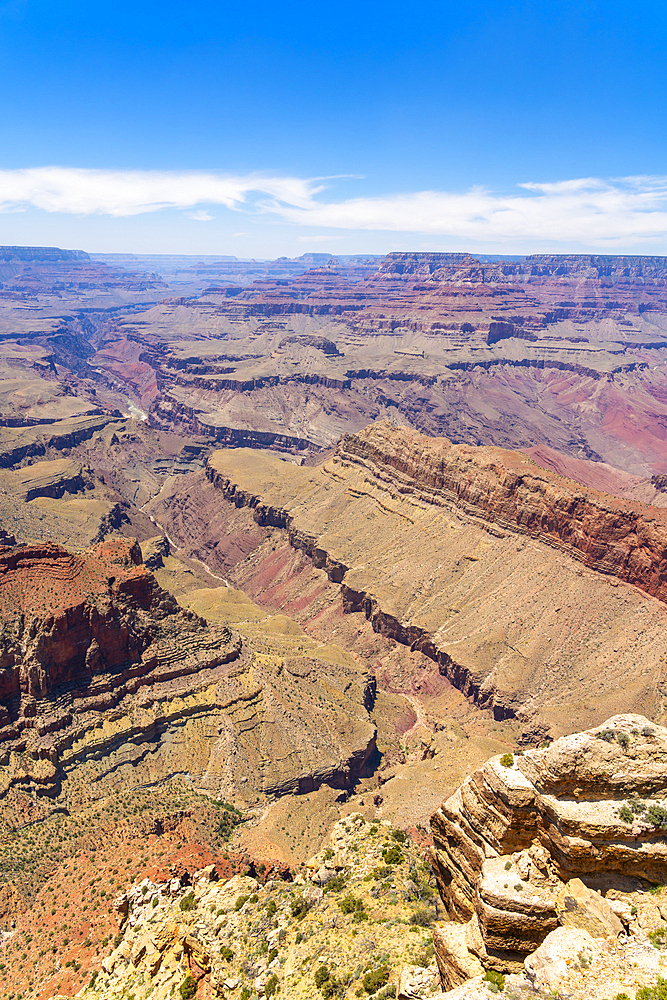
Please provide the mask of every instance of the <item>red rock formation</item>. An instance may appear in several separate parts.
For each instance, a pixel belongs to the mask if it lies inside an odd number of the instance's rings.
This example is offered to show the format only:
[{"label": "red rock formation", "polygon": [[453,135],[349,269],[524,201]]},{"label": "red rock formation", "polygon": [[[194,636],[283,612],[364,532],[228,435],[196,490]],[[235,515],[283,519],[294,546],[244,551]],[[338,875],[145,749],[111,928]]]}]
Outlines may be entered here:
[{"label": "red rock formation", "polygon": [[396,430],[384,422],[345,439],[340,449],[341,457],[369,465],[377,476],[398,480],[401,491],[421,493],[433,503],[454,502],[470,515],[481,517],[559,548],[594,570],[613,575],[667,603],[667,511],[609,496],[540,468],[515,453],[492,447],[477,448],[453,444],[445,438],[431,439],[407,429]]}]

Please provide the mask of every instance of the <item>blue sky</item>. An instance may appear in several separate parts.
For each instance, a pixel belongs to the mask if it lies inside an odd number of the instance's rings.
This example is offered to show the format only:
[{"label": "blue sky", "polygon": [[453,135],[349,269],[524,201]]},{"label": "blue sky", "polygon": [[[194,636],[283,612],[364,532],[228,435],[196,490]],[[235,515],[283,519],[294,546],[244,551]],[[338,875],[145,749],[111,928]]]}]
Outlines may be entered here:
[{"label": "blue sky", "polygon": [[219,253],[267,257],[313,251],[382,253],[394,249],[466,249],[491,252],[572,251],[667,253],[667,6],[663,3],[576,2],[458,3],[205,3],[0,0],[0,243],[62,245],[96,251]]}]

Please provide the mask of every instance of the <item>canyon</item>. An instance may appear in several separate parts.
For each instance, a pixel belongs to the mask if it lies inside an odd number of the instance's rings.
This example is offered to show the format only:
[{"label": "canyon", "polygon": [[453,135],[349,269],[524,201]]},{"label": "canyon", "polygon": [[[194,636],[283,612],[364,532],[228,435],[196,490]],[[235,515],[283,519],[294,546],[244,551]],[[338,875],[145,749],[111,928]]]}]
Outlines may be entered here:
[{"label": "canyon", "polygon": [[[276,988],[305,997],[351,994],[417,1000],[452,992],[452,1000],[485,995],[500,975],[517,997],[551,988],[548,954],[574,939],[617,992],[651,986],[663,965],[647,934],[662,931],[664,917],[648,891],[665,881],[663,845],[667,567],[666,473],[667,258],[582,255],[485,259],[466,254],[394,253],[385,257],[314,254],[274,261],[97,254],[46,248],[0,247],[0,811],[2,982],[28,997],[171,994],[192,978],[197,997],[267,995]],[[52,917],[70,928],[51,955],[36,949],[36,914],[47,919],[53,892]],[[83,871],[103,880],[105,896],[82,890]],[[630,955],[640,955],[646,975],[622,978]],[[571,996],[586,997],[584,968],[570,983]],[[252,927],[252,955],[241,955],[243,928]],[[315,983],[316,951],[328,975]]]}]

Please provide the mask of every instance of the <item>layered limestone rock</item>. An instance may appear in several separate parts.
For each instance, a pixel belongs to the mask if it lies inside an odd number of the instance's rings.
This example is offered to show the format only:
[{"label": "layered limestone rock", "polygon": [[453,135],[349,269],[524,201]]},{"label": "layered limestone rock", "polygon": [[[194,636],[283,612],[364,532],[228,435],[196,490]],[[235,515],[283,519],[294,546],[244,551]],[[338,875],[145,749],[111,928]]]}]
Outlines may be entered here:
[{"label": "layered limestone rock", "polygon": [[621,715],[608,720],[603,726],[557,740],[547,747],[491,760],[466,780],[432,817],[434,843],[432,858],[442,900],[450,917],[459,923],[437,929],[434,936],[443,985],[450,988],[475,975],[475,966],[514,972],[558,925],[584,930],[594,938],[614,937],[628,927],[632,909],[621,896],[667,882],[667,767],[667,730],[637,715]]},{"label": "layered limestone rock", "polygon": [[289,660],[259,652],[224,625],[215,625],[179,605],[142,564],[140,547],[131,540],[115,538],[77,556],[55,545],[0,548],[0,793],[9,809],[15,796],[37,793],[72,807],[110,791],[187,772],[198,787],[217,795],[257,796],[311,789],[325,782],[344,788],[366,769],[375,747],[375,729],[367,716],[365,677],[353,678],[333,664],[329,670],[303,657]]}]

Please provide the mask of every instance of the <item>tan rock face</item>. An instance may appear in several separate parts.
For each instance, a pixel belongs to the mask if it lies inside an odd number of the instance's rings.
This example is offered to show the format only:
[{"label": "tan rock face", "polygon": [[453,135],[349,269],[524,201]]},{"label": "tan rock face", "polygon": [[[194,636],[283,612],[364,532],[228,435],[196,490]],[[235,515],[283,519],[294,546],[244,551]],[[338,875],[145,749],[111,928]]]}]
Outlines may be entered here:
[{"label": "tan rock face", "polygon": [[[452,919],[466,921],[468,940],[478,926],[484,946],[471,948],[486,967],[512,969],[518,960],[535,949],[558,924],[586,932],[593,937],[614,937],[625,928],[613,906],[594,890],[631,891],[667,881],[667,847],[662,823],[666,823],[667,771],[664,765],[667,731],[640,716],[624,715],[610,719],[602,727],[556,740],[550,747],[516,756],[509,767],[495,757],[467,779],[461,787],[433,816],[433,862],[442,899]],[[456,984],[456,970],[465,964],[453,946],[450,959],[443,943],[439,961],[445,986]]]},{"label": "tan rock face", "polygon": [[617,935],[624,930],[623,924],[610,905],[604,898],[585,886],[580,879],[574,878],[560,889],[556,898],[556,909],[560,924],[566,927],[576,927],[585,930],[594,938],[604,938]]}]

